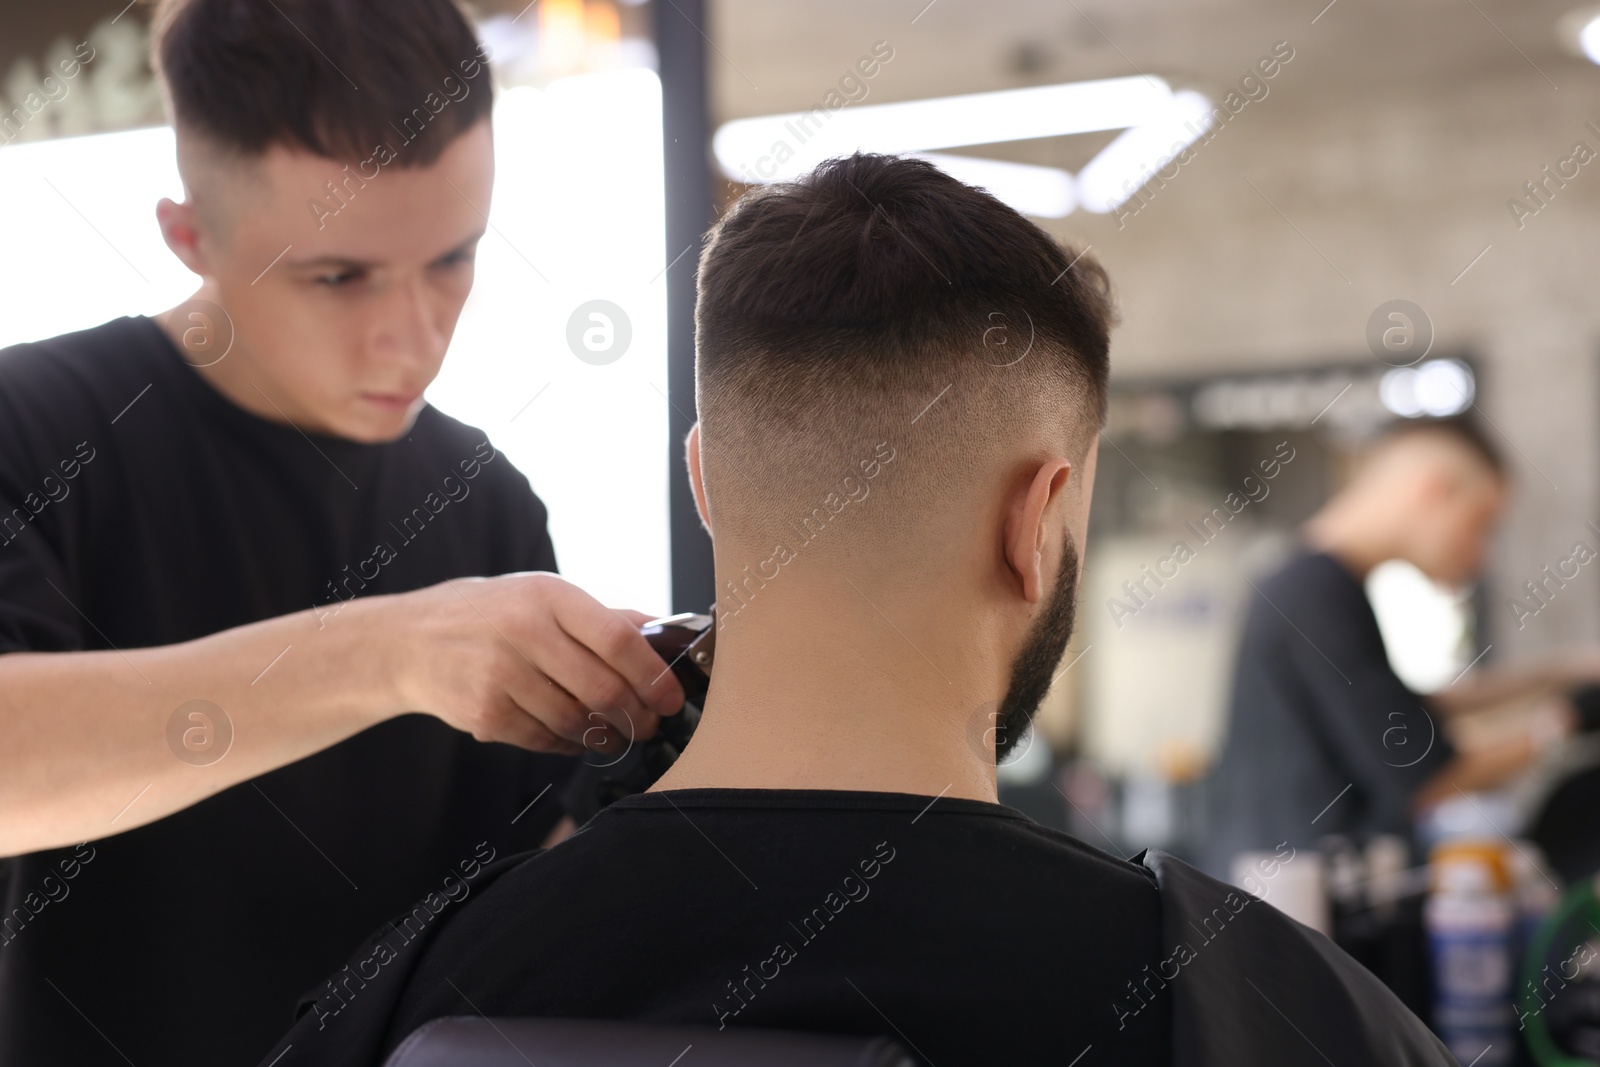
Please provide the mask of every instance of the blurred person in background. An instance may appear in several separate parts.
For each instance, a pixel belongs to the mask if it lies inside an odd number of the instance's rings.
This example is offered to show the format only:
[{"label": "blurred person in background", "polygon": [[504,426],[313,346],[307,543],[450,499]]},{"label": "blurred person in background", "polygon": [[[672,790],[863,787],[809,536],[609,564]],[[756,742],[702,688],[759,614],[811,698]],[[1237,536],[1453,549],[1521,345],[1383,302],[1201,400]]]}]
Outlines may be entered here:
[{"label": "blurred person in background", "polygon": [[[1412,692],[1393,670],[1363,583],[1374,567],[1391,560],[1406,560],[1435,582],[1458,588],[1478,578],[1493,528],[1507,507],[1509,480],[1502,457],[1474,424],[1461,418],[1400,424],[1369,451],[1352,481],[1303,525],[1301,549],[1278,572],[1256,585],[1236,660],[1229,719],[1222,751],[1209,783],[1210,810],[1202,863],[1222,877],[1240,852],[1313,845],[1323,835],[1342,834],[1361,842],[1381,833],[1410,837],[1418,815],[1446,797],[1505,784],[1576,726],[1576,714],[1561,689],[1595,673],[1592,661],[1479,672],[1435,694]],[[1513,734],[1475,745],[1449,737],[1442,723],[1453,715],[1541,695]]]}]

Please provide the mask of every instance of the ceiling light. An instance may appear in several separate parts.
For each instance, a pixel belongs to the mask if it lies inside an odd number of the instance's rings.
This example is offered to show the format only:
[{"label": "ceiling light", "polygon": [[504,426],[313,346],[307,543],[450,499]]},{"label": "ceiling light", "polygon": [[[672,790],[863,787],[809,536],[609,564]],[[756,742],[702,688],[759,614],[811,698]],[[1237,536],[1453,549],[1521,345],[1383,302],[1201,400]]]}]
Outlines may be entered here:
[{"label": "ceiling light", "polygon": [[791,179],[809,171],[823,160],[859,151],[898,154],[1140,126],[1167,112],[1173,94],[1165,82],[1153,77],[1129,77],[874,105],[850,104],[831,110],[819,104],[809,111],[735,120],[720,126],[713,139],[713,152],[725,176],[751,184]]},{"label": "ceiling light", "polygon": [[1584,55],[1592,62],[1600,65],[1600,16],[1595,16],[1587,21],[1579,32],[1579,45]]},{"label": "ceiling light", "polygon": [[1556,36],[1559,43],[1566,51],[1583,56],[1593,63],[1600,64],[1600,6],[1591,5],[1572,10],[1561,16],[1556,25]]},{"label": "ceiling light", "polygon": [[1176,156],[1206,133],[1213,123],[1211,102],[1200,93],[1186,90],[1174,94],[1161,115],[1149,122],[1127,129],[1103,148],[1078,174],[1079,203],[1087,212],[1111,213],[1129,199]]},{"label": "ceiling light", "polygon": [[1069,172],[1056,168],[967,156],[916,152],[915,157],[931,162],[952,177],[966,184],[986,189],[993,196],[1022,214],[1043,218],[1059,218],[1070,214],[1077,205],[1075,181]]},{"label": "ceiling light", "polygon": [[1425,362],[1415,367],[1397,368],[1385,373],[1379,384],[1379,397],[1384,406],[1394,414],[1407,418],[1427,416],[1446,417],[1459,414],[1471,406],[1475,393],[1475,382],[1471,371],[1464,363],[1453,359],[1439,359]]}]

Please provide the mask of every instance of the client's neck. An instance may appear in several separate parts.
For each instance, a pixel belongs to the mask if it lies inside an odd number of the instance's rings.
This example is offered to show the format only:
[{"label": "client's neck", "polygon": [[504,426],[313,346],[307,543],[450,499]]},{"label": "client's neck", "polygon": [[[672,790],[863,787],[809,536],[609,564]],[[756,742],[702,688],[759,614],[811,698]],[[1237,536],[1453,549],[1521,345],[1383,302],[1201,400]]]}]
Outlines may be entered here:
[{"label": "client's neck", "polygon": [[810,587],[799,574],[783,574],[731,617],[720,607],[713,680],[693,743],[653,789],[714,787],[883,791],[995,801],[996,793],[990,714],[1009,683],[1009,664],[983,644],[984,635],[962,625],[956,591],[940,581],[903,591],[865,577],[831,570]]}]

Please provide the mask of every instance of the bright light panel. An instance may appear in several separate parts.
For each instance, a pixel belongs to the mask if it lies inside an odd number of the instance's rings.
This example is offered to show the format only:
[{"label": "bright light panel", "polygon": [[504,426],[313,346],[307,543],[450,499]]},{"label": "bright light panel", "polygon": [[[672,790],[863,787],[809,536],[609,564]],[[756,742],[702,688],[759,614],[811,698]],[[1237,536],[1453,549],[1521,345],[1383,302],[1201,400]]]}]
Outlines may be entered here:
[{"label": "bright light panel", "polygon": [[1600,16],[1596,16],[1585,24],[1579,34],[1579,45],[1584,55],[1593,63],[1600,64]]},{"label": "bright light panel", "polygon": [[[496,179],[489,233],[479,245],[476,281],[440,375],[428,391],[429,401],[456,417],[482,428],[528,477],[550,511],[550,527],[562,572],[605,604],[661,614],[671,611],[668,500],[665,226],[661,93],[656,73],[636,68],[557,80],[543,91],[523,86],[500,93],[495,109]],[[596,367],[577,358],[566,342],[568,320],[579,305],[600,298],[620,305],[632,324],[631,347],[614,363]],[[687,258],[672,269],[688,270]]]},{"label": "bright light panel", "polygon": [[1374,568],[1364,583],[1381,631],[1391,668],[1415,692],[1429,693],[1447,686],[1462,670],[1473,653],[1467,645],[1470,636],[1472,613],[1467,592],[1447,589],[1431,581],[1412,564],[1393,559]]},{"label": "bright light panel", "polygon": [[916,157],[933,163],[950,176],[966,184],[985,189],[998,199],[1023,214],[1045,218],[1060,218],[1070,214],[1077,205],[1076,185],[1071,174],[1063,169],[974,157],[932,153],[917,153]]},{"label": "bright light panel", "polygon": [[1176,156],[1205,133],[1213,123],[1210,100],[1198,92],[1182,91],[1173,95],[1162,114],[1149,122],[1126,130],[1103,148],[1078,174],[1078,195],[1083,209],[1096,213],[1108,213],[1120,207]]},{"label": "bright light panel", "polygon": [[833,112],[820,105],[811,111],[735,120],[717,129],[712,146],[721,169],[731,179],[752,184],[784,180],[806,173],[823,160],[859,151],[897,154],[1065,135],[1141,125],[1161,114],[1173,97],[1169,86],[1158,78],[1136,76],[876,105],[847,105]]},{"label": "bright light panel", "polygon": [[193,292],[199,281],[167,249],[156,224],[154,207],[161,197],[183,200],[171,127],[156,127],[124,132],[14,144],[0,149],[0,203],[6,204],[5,245],[11,254],[0,257],[0,291],[6,292],[5,315],[0,317],[0,347],[90,327],[120,315],[154,314],[174,306]]}]

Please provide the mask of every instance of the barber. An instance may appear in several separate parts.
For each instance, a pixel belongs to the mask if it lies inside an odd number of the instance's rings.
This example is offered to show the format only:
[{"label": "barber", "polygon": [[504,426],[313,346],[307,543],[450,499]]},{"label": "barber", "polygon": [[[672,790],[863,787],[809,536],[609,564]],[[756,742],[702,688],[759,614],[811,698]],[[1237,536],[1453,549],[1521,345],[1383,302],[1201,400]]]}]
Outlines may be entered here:
[{"label": "barber", "polygon": [[[1464,793],[1498,786],[1515,777],[1580,724],[1565,690],[1596,673],[1592,656],[1517,668],[1479,671],[1435,694],[1414,694],[1395,673],[1362,583],[1375,567],[1391,559],[1406,560],[1436,582],[1459,586],[1476,578],[1486,557],[1489,533],[1507,505],[1508,485],[1503,460],[1473,424],[1458,419],[1405,424],[1374,446],[1353,480],[1307,522],[1295,557],[1253,590],[1236,663],[1229,720],[1220,760],[1209,784],[1211,807],[1205,865],[1222,877],[1241,851],[1313,845],[1323,835],[1344,834],[1360,842],[1382,833],[1410,838],[1417,819],[1432,805]],[[1526,706],[1518,728],[1510,735],[1472,745],[1451,736],[1450,717],[1513,702]]]},{"label": "barber", "polygon": [[[584,747],[619,752],[681,706],[681,687],[636,630],[645,614],[610,609],[558,576],[543,503],[486,434],[432,409],[421,396],[438,371],[469,290],[494,178],[487,53],[452,0],[177,0],[158,12],[157,56],[174,123],[186,201],[161,200],[156,213],[167,245],[204,283],[182,306],[0,351],[0,845],[5,911],[0,917],[0,1064],[253,1063],[290,1021],[295,1001],[377,926],[434,890],[455,901],[486,857],[537,846],[559,819],[558,787]],[[350,165],[389,145],[381,172],[354,183]],[[439,94],[420,131],[389,126]]]}]

